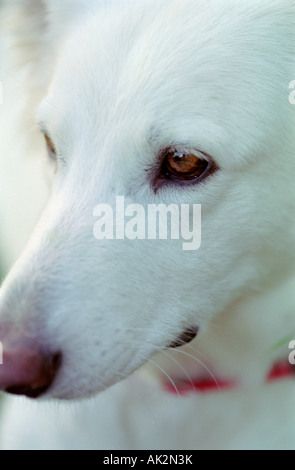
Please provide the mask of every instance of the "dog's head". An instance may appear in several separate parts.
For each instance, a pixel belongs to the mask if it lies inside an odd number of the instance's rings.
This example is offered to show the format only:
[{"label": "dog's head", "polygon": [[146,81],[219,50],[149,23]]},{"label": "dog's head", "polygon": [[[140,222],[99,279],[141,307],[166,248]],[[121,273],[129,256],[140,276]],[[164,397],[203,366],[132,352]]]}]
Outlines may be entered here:
[{"label": "dog's head", "polygon": [[[294,2],[286,0],[196,2],[192,0],[91,1],[85,9],[85,1],[63,1],[33,2],[30,18],[36,20],[23,31],[28,40],[18,54],[29,61],[32,101],[41,137],[40,154],[47,152],[47,171],[52,173],[52,195],[27,248],[3,284],[0,302],[2,325],[0,331],[4,346],[4,364],[0,370],[2,388],[36,397],[50,385],[46,395],[61,398],[86,397],[125,377],[141,365],[155,352],[191,339],[198,332],[202,333],[213,319],[237,299],[252,290],[261,288],[275,269],[286,269],[290,260],[291,231],[294,206],[294,111],[288,100],[288,84],[294,78],[295,16]],[[154,204],[202,206],[202,243],[199,249],[183,249],[183,238],[149,239],[146,215]],[[197,230],[196,220],[190,211],[190,229]],[[18,1],[20,15],[27,1]],[[126,237],[127,227],[134,236]],[[104,211],[96,208],[104,203]]]}]

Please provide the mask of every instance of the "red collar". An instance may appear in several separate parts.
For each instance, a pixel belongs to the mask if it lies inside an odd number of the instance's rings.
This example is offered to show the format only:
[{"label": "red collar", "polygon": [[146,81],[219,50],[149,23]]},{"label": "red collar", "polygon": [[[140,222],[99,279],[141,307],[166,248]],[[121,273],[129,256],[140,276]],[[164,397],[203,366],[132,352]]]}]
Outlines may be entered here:
[{"label": "red collar", "polygon": [[[223,380],[210,378],[210,379],[187,380],[175,383],[170,382],[164,383],[164,388],[167,392],[178,395],[186,395],[192,393],[210,393],[218,391],[223,391],[232,390],[239,387],[235,381],[227,380]],[[266,383],[271,383],[279,380],[283,380],[291,377],[295,378],[295,372],[294,367],[287,361],[281,361],[274,364],[267,376]]]}]

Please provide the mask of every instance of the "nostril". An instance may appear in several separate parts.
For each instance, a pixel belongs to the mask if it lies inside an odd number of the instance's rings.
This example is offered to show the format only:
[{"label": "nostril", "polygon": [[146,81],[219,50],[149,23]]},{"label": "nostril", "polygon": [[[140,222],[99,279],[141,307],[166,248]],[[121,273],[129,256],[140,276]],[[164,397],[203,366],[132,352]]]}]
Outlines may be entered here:
[{"label": "nostril", "polygon": [[54,374],[54,376],[60,367],[62,362],[62,355],[59,351],[59,353],[54,354],[51,359],[50,364],[51,369]]},{"label": "nostril", "polygon": [[61,353],[57,353],[55,354],[50,356],[44,359],[44,366],[47,371],[48,376],[52,377],[54,379],[59,368],[60,368],[62,360],[62,355]]},{"label": "nostril", "polygon": [[[16,395],[24,395],[30,398],[36,398],[45,393],[52,384],[61,365],[62,359],[62,355],[60,352],[52,355],[38,355],[38,360],[36,360],[36,354],[31,356],[31,358],[24,361],[22,370],[24,371],[20,380],[15,379],[13,383],[7,384],[2,388],[8,393]],[[17,371],[19,369],[19,365],[14,367]],[[12,368],[14,365],[12,362],[11,364]]]}]

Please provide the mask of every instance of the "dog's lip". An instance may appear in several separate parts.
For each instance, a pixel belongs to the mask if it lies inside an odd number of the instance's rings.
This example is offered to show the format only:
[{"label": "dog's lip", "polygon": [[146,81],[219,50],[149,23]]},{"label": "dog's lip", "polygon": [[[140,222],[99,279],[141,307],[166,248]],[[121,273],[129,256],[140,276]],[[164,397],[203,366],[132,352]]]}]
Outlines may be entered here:
[{"label": "dog's lip", "polygon": [[191,326],[183,331],[177,338],[177,339],[171,342],[168,346],[169,349],[174,349],[185,345],[189,343],[195,339],[199,331],[199,327],[197,326]]}]

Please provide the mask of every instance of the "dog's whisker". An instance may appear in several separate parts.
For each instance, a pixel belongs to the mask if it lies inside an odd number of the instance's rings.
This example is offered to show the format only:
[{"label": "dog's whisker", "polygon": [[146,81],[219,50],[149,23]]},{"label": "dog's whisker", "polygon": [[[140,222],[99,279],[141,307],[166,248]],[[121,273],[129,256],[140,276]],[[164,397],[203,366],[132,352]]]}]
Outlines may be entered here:
[{"label": "dog's whisker", "polygon": [[173,351],[175,351],[186,356],[191,358],[201,365],[209,374],[215,383],[219,391],[221,391],[218,381],[213,372],[205,365],[203,361],[196,357],[191,354],[187,353],[187,352],[180,349],[177,349]]},{"label": "dog's whisker", "polygon": [[211,360],[210,360],[202,353],[196,348],[191,345],[192,344],[188,344],[187,343],[186,348],[192,349],[191,350],[203,358],[208,364],[214,368],[214,365]]},{"label": "dog's whisker", "polygon": [[156,362],[149,358],[148,361],[148,362],[152,364],[162,372],[168,379],[175,390],[178,397],[181,397],[180,393],[175,383],[168,373],[166,373],[164,369],[157,364]]},{"label": "dog's whisker", "polygon": [[170,354],[169,355],[169,351],[164,351],[165,356],[167,357],[176,364],[179,368],[184,373],[188,380],[191,385],[192,385],[193,389],[195,389],[195,386],[192,378],[190,375],[181,363]]}]

